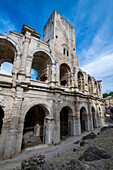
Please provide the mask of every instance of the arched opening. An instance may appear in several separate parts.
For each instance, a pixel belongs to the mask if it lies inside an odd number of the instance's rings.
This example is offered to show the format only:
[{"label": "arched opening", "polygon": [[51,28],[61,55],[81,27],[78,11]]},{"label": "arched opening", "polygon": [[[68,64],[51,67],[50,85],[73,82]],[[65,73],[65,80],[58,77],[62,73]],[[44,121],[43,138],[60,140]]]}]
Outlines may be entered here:
[{"label": "arched opening", "polygon": [[4,114],[4,112],[1,106],[0,107],[0,134],[1,134],[3,122]]},{"label": "arched opening", "polygon": [[44,108],[42,106],[38,105],[35,106],[30,109],[29,110],[26,115],[25,118],[23,133],[23,136],[22,147],[32,146],[37,145],[43,143],[44,143],[44,134],[45,136],[44,128],[45,112]]},{"label": "arched opening", "polygon": [[87,131],[88,129],[88,119],[87,112],[85,107],[82,107],[80,110],[80,120],[81,128],[81,132]]},{"label": "arched opening", "polygon": [[92,117],[93,121],[92,119],[93,123],[93,128],[96,128],[96,123],[95,110],[93,106],[91,109],[92,113]]},{"label": "arched opening", "polygon": [[63,139],[68,136],[71,136],[72,134],[72,110],[67,106],[68,107],[63,107],[60,113],[60,138]]},{"label": "arched opening", "polygon": [[35,53],[34,56],[31,69],[31,79],[39,80],[45,82],[50,79],[50,72],[51,60],[49,56],[44,52],[40,51],[39,51]]},{"label": "arched opening", "polygon": [[69,66],[66,64],[61,64],[60,69],[60,83],[61,85],[66,87],[70,85],[71,83],[71,75]]},{"label": "arched opening", "polygon": [[4,74],[11,75],[12,73],[13,66],[15,53],[13,47],[14,46],[10,43],[6,41],[3,42],[5,43],[0,43],[0,73]]},{"label": "arched opening", "polygon": [[92,83],[91,78],[92,77],[88,76],[88,91],[91,96],[92,93]]},{"label": "arched opening", "polygon": [[77,76],[78,84],[78,88],[80,92],[83,92],[84,90],[84,80],[83,75],[81,71],[79,71]]}]

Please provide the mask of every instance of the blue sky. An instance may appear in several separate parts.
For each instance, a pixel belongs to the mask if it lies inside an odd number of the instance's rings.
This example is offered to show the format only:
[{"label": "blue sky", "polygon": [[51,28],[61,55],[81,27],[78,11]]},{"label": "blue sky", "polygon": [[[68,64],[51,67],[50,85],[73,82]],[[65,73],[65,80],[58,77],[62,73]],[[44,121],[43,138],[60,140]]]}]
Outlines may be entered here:
[{"label": "blue sky", "polygon": [[24,23],[36,29],[36,31],[42,34],[43,32],[43,27],[53,11],[55,9],[67,20],[75,27],[76,47],[76,51],[79,58],[79,64],[80,68],[90,74],[98,80],[102,80],[103,93],[113,91],[113,0],[55,0],[50,0],[46,1],[42,0],[5,0],[1,1],[0,8],[0,33],[8,32],[14,30],[20,32],[22,27]]}]

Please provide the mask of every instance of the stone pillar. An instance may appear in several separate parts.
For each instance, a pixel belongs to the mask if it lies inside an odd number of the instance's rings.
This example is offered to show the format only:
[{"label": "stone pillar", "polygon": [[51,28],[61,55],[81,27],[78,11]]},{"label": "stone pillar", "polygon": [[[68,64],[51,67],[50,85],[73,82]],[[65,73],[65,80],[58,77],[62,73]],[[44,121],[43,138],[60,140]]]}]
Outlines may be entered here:
[{"label": "stone pillar", "polygon": [[93,129],[93,123],[92,114],[90,112],[89,117],[89,130],[92,131]]},{"label": "stone pillar", "polygon": [[5,158],[11,158],[15,156],[15,152],[17,139],[18,130],[20,115],[20,113],[22,101],[23,92],[23,88],[19,87],[17,87],[14,101],[13,106],[11,118],[9,130],[8,140],[6,146],[4,157]]},{"label": "stone pillar", "polygon": [[[80,116],[77,116],[75,119],[75,135],[80,135],[81,133],[81,129]],[[76,114],[79,115],[79,112]]]},{"label": "stone pillar", "polygon": [[87,116],[86,122],[86,126],[85,126],[87,131],[90,131],[90,124],[89,115],[85,115]]},{"label": "stone pillar", "polygon": [[54,119],[52,118],[46,117],[45,119],[45,123],[44,128],[45,126],[44,131],[44,137],[45,135],[44,142],[47,144],[52,144],[53,142],[53,137],[54,123]]},{"label": "stone pillar", "polygon": [[77,101],[79,101],[79,97],[76,97],[75,100],[76,100],[75,109],[76,114],[75,117],[76,115],[75,120],[75,133],[76,135],[80,135],[81,133],[81,127],[80,116],[80,112],[79,107],[80,103]]},{"label": "stone pillar", "polygon": [[23,134],[24,122],[22,121],[20,121],[18,127],[17,135],[16,140],[15,151],[15,155],[19,154],[21,151],[22,142]]},{"label": "stone pillar", "polygon": [[17,73],[19,70],[20,66],[21,54],[19,53],[18,52],[14,63],[12,74],[13,74],[13,86],[15,86],[16,85]]},{"label": "stone pillar", "polygon": [[54,86],[55,84],[54,85],[55,81],[55,74],[56,76],[55,69],[55,64],[52,64],[51,68],[52,72],[52,73],[51,77],[52,75],[51,82],[51,86]]},{"label": "stone pillar", "polygon": [[60,120],[58,120],[55,122],[54,133],[54,144],[59,144],[60,142]]},{"label": "stone pillar", "polygon": [[4,118],[3,121],[2,132],[0,136],[0,157],[3,157],[4,155],[6,145],[8,136],[9,136],[9,130],[10,118]]},{"label": "stone pillar", "polygon": [[26,74],[26,63],[28,52],[29,46],[31,35],[32,34],[28,32],[28,31],[26,31],[25,36],[25,38],[23,46],[23,53],[21,61],[21,67],[19,72],[23,74]]},{"label": "stone pillar", "polygon": [[58,61],[56,64],[56,82],[59,86],[60,84],[60,69]]}]

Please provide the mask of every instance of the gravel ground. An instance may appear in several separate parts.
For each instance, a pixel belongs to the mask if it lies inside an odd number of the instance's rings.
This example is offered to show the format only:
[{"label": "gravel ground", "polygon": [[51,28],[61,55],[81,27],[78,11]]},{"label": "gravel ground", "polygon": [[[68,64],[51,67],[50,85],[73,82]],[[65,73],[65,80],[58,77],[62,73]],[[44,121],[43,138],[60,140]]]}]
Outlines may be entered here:
[{"label": "gravel ground", "polygon": [[[83,154],[85,150],[91,146],[95,146],[94,145],[106,151],[112,155],[112,157],[105,160],[95,161],[88,163],[90,162],[84,163],[88,165],[87,166],[89,170],[99,170],[103,169],[108,170],[113,170],[113,129],[112,129],[105,131],[94,139],[92,140],[90,139],[86,140],[87,145],[86,143],[85,145],[81,147],[79,144],[75,144],[73,143],[79,140],[84,136],[90,133],[88,132],[83,133],[81,136],[76,136],[65,139],[67,140],[62,141],[60,145],[54,146],[53,145],[49,146],[45,145],[41,145],[37,147],[27,148],[27,149],[22,151],[19,155],[12,159],[5,160],[1,160],[0,163],[0,170],[11,170],[16,167],[20,165],[22,161],[34,155],[45,155],[45,159],[48,164],[59,165],[65,164],[69,162],[73,159],[76,160]],[[95,135],[96,134],[98,133],[100,129],[98,128],[94,130]],[[76,151],[74,153],[73,149],[74,147]]]}]

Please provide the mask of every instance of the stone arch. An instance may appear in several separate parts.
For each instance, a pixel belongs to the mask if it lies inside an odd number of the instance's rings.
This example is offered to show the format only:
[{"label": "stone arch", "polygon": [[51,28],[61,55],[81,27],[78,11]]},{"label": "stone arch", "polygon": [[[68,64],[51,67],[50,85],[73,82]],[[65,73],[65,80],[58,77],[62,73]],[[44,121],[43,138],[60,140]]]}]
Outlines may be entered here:
[{"label": "stone arch", "polygon": [[[50,106],[48,105],[46,104],[48,103],[42,102],[37,102],[35,101],[31,103],[25,107],[23,106],[24,109],[21,110],[23,110],[21,115],[22,117],[23,122],[24,120],[26,115],[29,109],[35,106],[36,105],[44,106],[43,107],[46,112],[46,116],[48,117],[52,117],[51,116],[50,114],[51,114],[50,110]],[[49,113],[49,114],[48,115],[48,113]]]},{"label": "stone arch", "polygon": [[[1,37],[0,35],[0,66],[3,64],[7,64],[7,67],[8,65],[11,69],[13,73],[14,71],[14,65],[16,64],[14,64],[16,60],[17,46],[15,42],[9,38],[3,37],[5,36]],[[9,74],[9,71],[7,71],[3,74]],[[2,70],[1,71],[2,73]]]},{"label": "stone arch", "polygon": [[79,108],[80,112],[80,122],[81,132],[88,131],[89,129],[89,124],[88,126],[89,122],[89,116],[87,106],[85,104],[81,104]]},{"label": "stone arch", "polygon": [[48,51],[41,48],[36,48],[30,53],[30,57],[31,55],[33,57],[36,52],[41,52],[45,53],[50,57],[52,65],[53,64],[55,64],[55,59],[53,57]]},{"label": "stone arch", "polygon": [[46,106],[45,104],[40,103],[36,104],[38,103],[32,103],[31,105],[27,107],[26,114],[24,114],[24,121],[23,134],[22,147],[37,145],[38,144],[47,142],[46,141],[46,135],[47,137],[46,128],[46,118],[49,118],[49,111]]},{"label": "stone arch", "polygon": [[78,88],[80,92],[83,92],[85,87],[84,86],[84,75],[82,71],[80,69],[77,73],[77,82]]},{"label": "stone arch", "polygon": [[2,131],[3,121],[3,119],[5,115],[4,116],[4,111],[0,105],[0,135]]},{"label": "stone arch", "polygon": [[66,60],[61,60],[60,62],[59,60],[59,66],[61,66],[63,64],[69,65],[67,66],[69,67],[70,69],[72,73],[71,67],[72,69],[72,65]]},{"label": "stone arch", "polygon": [[69,66],[70,65],[65,64],[67,63],[62,63],[60,66],[60,83],[61,85],[66,87],[71,85],[71,76],[72,78],[71,74],[71,70]]},{"label": "stone arch", "polygon": [[72,136],[73,134],[73,111],[71,107],[68,106],[70,105],[63,105],[61,109],[60,110],[60,116],[59,114],[60,122],[60,137],[61,139],[67,136]]},{"label": "stone arch", "polygon": [[33,77],[32,74],[32,72],[35,72],[35,76],[34,79],[45,82],[47,82],[51,80],[52,72],[51,74],[52,66],[54,63],[53,57],[46,51],[41,49],[37,49],[39,50],[34,50],[32,61],[31,66],[31,77]]},{"label": "stone arch", "polygon": [[88,91],[91,96],[93,92],[93,83],[92,78],[89,74],[88,76]]},{"label": "stone arch", "polygon": [[59,114],[61,112],[62,108],[66,107],[70,108],[72,112],[72,116],[75,116],[75,110],[73,106],[74,105],[69,104],[71,103],[64,102],[59,108]]}]

